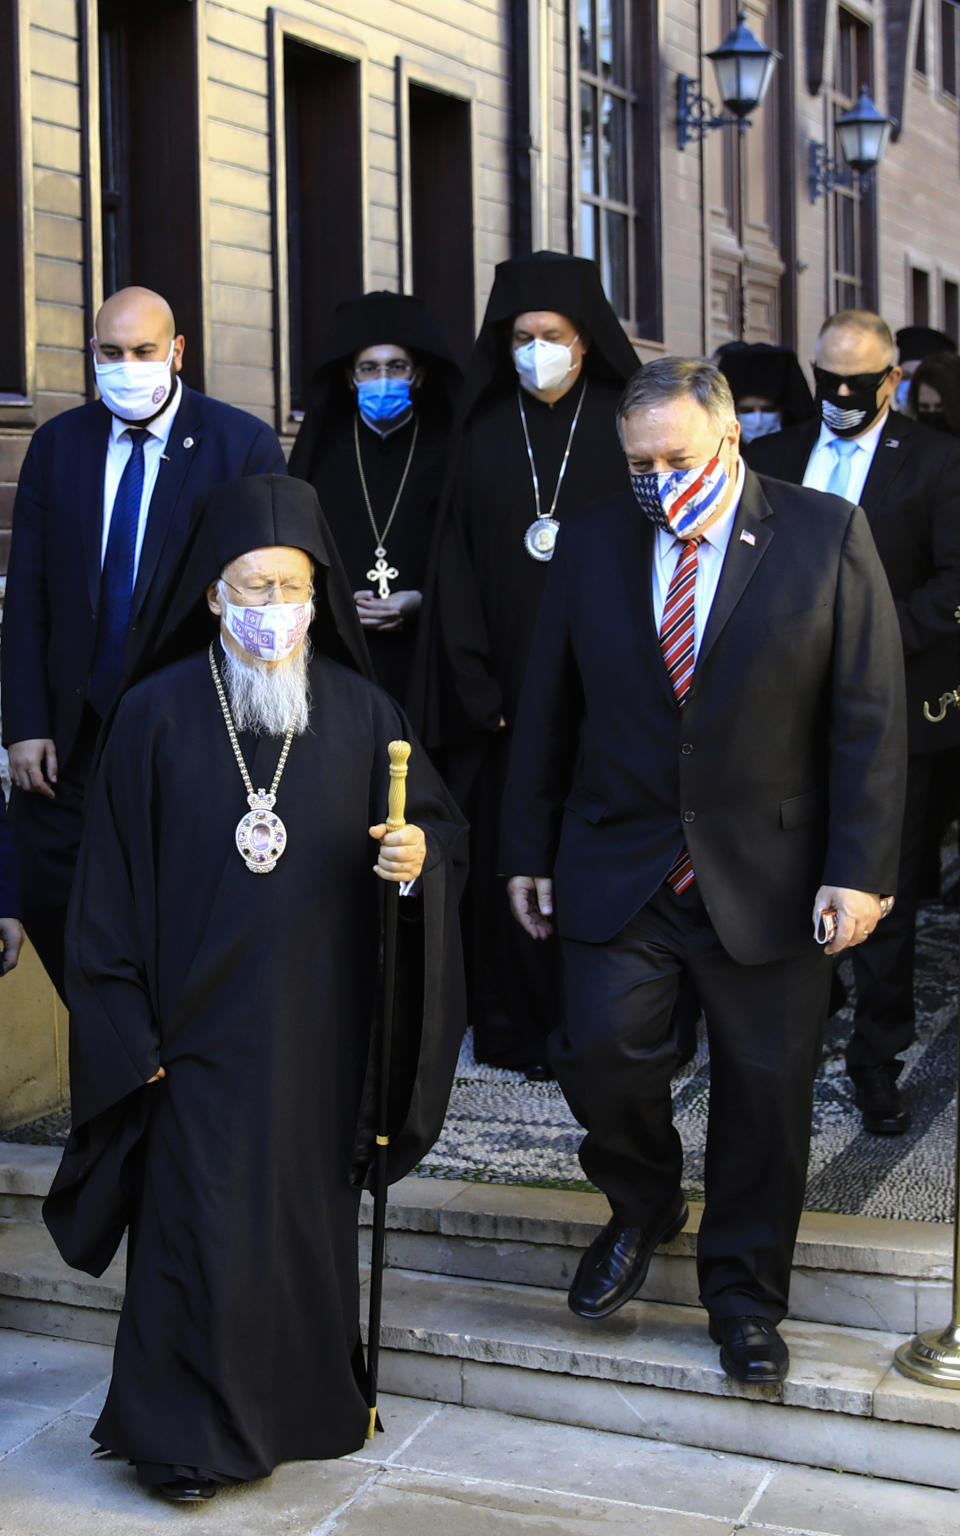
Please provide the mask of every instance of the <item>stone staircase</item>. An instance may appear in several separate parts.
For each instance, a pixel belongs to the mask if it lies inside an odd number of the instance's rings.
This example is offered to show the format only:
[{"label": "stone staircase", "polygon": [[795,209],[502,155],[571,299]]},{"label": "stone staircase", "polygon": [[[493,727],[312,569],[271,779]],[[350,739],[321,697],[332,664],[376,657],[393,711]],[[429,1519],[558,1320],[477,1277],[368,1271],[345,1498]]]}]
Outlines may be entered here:
[{"label": "stone staircase", "polygon": [[[581,1252],[607,1216],[605,1201],[589,1194],[411,1178],[394,1187],[389,1208],[381,1376],[382,1390],[674,1442],[960,1489],[960,1392],[923,1386],[901,1376],[892,1365],[895,1347],[918,1330],[945,1327],[951,1315],[952,1229],[941,1225],[806,1214],[797,1247],[790,1319],[782,1326],[793,1356],[789,1377],[782,1385],[748,1388],[731,1382],[721,1371],[697,1299],[694,1251],[700,1208],[693,1206],[687,1231],[655,1256],[642,1299],[601,1323],[586,1323],[568,1312],[565,1293]],[[122,1254],[99,1280],[66,1269],[40,1223],[40,1202],[58,1163],[56,1150],[0,1144],[0,1326],[99,1342],[112,1340],[123,1287]],[[360,1249],[369,1251],[369,1207],[365,1201]]]}]

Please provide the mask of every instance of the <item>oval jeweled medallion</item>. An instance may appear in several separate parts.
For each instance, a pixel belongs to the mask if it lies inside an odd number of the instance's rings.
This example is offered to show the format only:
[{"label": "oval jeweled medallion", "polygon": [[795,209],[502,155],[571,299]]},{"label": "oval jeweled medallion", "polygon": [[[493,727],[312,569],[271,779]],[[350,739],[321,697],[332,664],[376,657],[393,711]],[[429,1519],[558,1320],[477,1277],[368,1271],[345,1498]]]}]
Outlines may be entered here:
[{"label": "oval jeweled medallion", "polygon": [[530,524],[525,533],[524,542],[528,554],[537,561],[549,561],[553,556],[559,525],[556,519],[549,517],[540,517]]},{"label": "oval jeweled medallion", "polygon": [[238,824],[236,830],[236,844],[249,869],[255,873],[270,873],[285,850],[287,839],[286,830],[282,821],[273,811],[275,796],[263,793],[247,796],[251,808]]}]

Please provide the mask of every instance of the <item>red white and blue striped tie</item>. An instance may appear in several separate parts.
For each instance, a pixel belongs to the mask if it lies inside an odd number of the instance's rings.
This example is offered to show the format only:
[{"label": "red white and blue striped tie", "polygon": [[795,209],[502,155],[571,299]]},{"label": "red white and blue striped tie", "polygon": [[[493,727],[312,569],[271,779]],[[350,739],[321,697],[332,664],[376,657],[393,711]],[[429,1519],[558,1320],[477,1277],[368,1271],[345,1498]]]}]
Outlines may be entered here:
[{"label": "red white and blue striped tie", "polygon": [[[682,547],[666,597],[659,635],[661,649],[678,705],[682,710],[691,684],[695,663],[694,639],[695,629],[695,611],[694,604],[699,546],[703,539],[692,537],[681,541]],[[678,894],[687,889],[695,880],[695,873],[685,845],[666,876],[670,888]]]}]

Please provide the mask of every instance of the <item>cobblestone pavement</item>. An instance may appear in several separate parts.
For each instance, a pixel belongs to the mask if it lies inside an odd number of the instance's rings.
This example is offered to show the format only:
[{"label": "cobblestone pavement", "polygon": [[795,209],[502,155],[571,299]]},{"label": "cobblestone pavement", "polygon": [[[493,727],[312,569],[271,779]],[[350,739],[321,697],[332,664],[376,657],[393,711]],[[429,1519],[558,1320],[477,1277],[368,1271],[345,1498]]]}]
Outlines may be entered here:
[{"label": "cobblestone pavement", "polygon": [[705,1450],[406,1398],[386,1397],[380,1404],[386,1430],[367,1450],[336,1462],[287,1464],[268,1480],[222,1493],[208,1506],[172,1506],[140,1490],[126,1464],[91,1460],[89,1434],[104,1394],[112,1352],[103,1346],[0,1330],[0,1536],[130,1536],[177,1528],[198,1536],[454,1536],[713,1536],[763,1532],[768,1536],[957,1536],[957,1493]]}]

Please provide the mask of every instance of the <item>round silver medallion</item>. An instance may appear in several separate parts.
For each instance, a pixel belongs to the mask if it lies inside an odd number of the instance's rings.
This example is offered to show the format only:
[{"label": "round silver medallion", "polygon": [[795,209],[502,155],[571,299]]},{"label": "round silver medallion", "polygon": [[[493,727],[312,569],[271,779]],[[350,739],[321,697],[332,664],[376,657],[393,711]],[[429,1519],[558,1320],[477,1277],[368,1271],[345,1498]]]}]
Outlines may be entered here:
[{"label": "round silver medallion", "polygon": [[560,524],[556,519],[549,517],[540,517],[530,524],[524,535],[524,543],[529,556],[538,561],[549,561],[552,557]]},{"label": "round silver medallion", "polygon": [[249,811],[238,824],[236,830],[236,844],[249,869],[255,873],[270,873],[286,848],[286,830],[280,818],[269,809],[260,808]]}]

